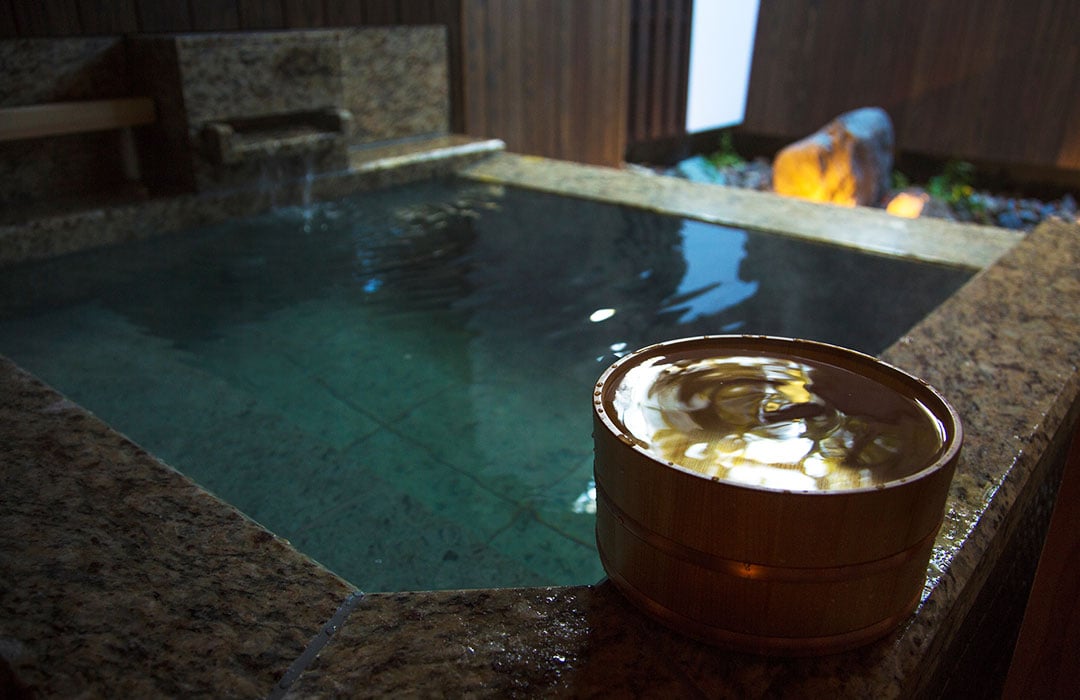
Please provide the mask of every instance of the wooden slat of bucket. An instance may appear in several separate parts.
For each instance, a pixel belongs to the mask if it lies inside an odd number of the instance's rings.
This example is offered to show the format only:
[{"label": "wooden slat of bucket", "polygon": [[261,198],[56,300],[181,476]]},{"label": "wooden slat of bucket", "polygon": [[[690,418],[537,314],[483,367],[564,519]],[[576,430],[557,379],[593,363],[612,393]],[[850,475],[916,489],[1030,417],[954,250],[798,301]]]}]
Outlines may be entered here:
[{"label": "wooden slat of bucket", "polygon": [[596,482],[618,507],[662,536],[698,550],[736,561],[767,562],[778,566],[813,567],[855,564],[886,558],[911,547],[938,530],[953,469],[948,467],[912,483],[879,491],[818,494],[783,493],[710,480],[684,470],[666,467],[612,436],[599,419],[594,423]]},{"label": "wooden slat of bucket", "polygon": [[807,655],[835,653],[860,646],[884,635],[915,609],[921,593],[933,537],[883,568],[832,567],[823,581],[818,570],[805,569],[805,579],[773,580],[758,578],[752,566],[741,575],[727,567],[720,569],[661,550],[630,531],[598,490],[597,540],[602,562],[610,578],[633,603],[680,632],[715,645],[766,654]]}]

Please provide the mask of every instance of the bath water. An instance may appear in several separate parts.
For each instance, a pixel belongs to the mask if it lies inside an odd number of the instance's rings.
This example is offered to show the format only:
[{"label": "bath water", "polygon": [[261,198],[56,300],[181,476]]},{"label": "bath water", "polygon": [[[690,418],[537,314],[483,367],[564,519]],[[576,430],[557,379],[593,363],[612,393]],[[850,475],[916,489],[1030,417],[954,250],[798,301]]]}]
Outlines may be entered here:
[{"label": "bath water", "polygon": [[588,584],[603,576],[595,551],[590,483],[592,474],[591,392],[598,375],[616,358],[653,342],[701,334],[756,333],[816,339],[872,353],[880,351],[965,282],[971,271],[882,257],[777,235],[716,226],[623,207],[451,179],[395,188],[6,270],[0,282],[0,351],[93,412],[143,447],[365,591]]}]

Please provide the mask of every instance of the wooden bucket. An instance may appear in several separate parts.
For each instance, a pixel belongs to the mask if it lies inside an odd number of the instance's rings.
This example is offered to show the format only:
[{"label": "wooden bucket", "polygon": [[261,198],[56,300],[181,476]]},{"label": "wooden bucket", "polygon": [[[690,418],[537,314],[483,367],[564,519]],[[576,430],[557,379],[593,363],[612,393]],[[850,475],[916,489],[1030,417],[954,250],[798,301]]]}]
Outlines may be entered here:
[{"label": "wooden bucket", "polygon": [[[963,436],[956,411],[928,384],[869,356],[822,343],[761,336],[706,336],[651,345],[621,359],[602,375],[593,394],[598,551],[607,574],[630,601],[666,625],[701,640],[736,650],[782,655],[816,655],[851,649],[883,636],[906,618],[917,604]],[[761,446],[760,430],[801,440],[798,449],[813,445],[801,462],[792,463],[789,447]],[[734,380],[724,380],[725,372],[743,366],[782,368],[757,383],[738,368]],[[735,425],[746,432],[709,442],[701,435]],[[722,455],[725,467],[703,467],[705,453]],[[690,406],[689,412],[671,414],[664,397]],[[756,401],[761,429],[744,423]],[[697,374],[694,382],[670,382],[681,373]],[[671,441],[671,423],[687,438]],[[775,376],[800,378],[783,388]],[[833,448],[848,443],[857,447],[845,453]],[[882,423],[872,416],[876,411],[888,414]],[[779,453],[777,465],[762,458]],[[938,433],[932,441],[919,429]]]}]

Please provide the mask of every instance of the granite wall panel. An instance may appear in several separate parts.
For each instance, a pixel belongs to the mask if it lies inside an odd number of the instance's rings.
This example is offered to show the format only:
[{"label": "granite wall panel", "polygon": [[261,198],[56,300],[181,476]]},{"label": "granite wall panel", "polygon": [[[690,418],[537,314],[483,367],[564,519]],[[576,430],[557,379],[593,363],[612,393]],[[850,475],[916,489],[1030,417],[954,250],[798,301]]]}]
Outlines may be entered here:
[{"label": "granite wall panel", "polygon": [[446,28],[441,26],[395,26],[349,29],[203,34],[166,34],[80,39],[24,39],[0,42],[0,62],[6,69],[0,81],[0,107],[137,95],[153,97],[158,117],[154,124],[134,129],[144,189],[124,178],[118,131],[0,143],[0,200],[6,220],[49,209],[58,199],[109,201],[114,197],[256,187],[264,189],[299,179],[348,170],[350,148],[412,137],[447,134],[450,110]]}]

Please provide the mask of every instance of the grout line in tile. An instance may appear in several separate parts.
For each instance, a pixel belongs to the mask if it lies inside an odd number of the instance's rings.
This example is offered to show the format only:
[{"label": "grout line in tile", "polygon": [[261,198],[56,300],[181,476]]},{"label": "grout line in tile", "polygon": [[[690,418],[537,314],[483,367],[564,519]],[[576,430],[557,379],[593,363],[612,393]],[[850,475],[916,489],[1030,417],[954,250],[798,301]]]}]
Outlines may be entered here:
[{"label": "grout line in tile", "polygon": [[267,696],[268,700],[280,700],[285,697],[291,687],[308,668],[317,657],[333,635],[343,626],[352,612],[359,604],[366,595],[361,591],[355,591],[347,597],[332,616],[285,672]]}]

